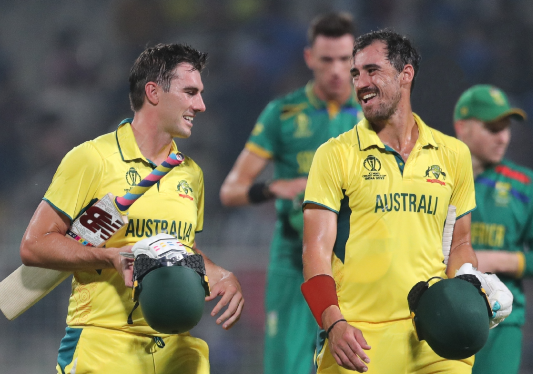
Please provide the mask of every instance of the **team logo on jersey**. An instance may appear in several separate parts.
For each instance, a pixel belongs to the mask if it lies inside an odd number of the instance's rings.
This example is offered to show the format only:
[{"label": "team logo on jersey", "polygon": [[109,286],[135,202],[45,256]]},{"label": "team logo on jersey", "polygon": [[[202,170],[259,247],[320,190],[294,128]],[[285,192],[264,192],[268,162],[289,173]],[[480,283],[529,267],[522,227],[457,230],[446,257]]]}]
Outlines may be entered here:
[{"label": "team logo on jersey", "polygon": [[185,198],[192,200],[193,200],[193,196],[189,196],[189,192],[193,193],[193,189],[190,186],[187,181],[183,180],[181,180],[177,185],[177,190],[178,192],[182,192],[184,193],[180,193],[179,196]]},{"label": "team logo on jersey", "polygon": [[311,122],[308,116],[302,113],[300,113],[294,118],[295,124],[295,130],[293,135],[295,138],[299,138],[310,137],[313,133],[310,129],[310,124]]},{"label": "team logo on jersey", "polygon": [[[424,177],[430,178],[426,180],[427,182],[432,183],[437,183],[444,186],[446,184],[443,180],[447,179],[446,178],[446,173],[437,165],[431,165],[426,171]],[[431,175],[435,178],[431,180]],[[442,180],[440,180],[440,177],[442,177]]]},{"label": "team logo on jersey", "polygon": [[512,187],[510,183],[506,182],[496,182],[495,185],[495,189],[493,193],[493,195],[496,205],[501,206],[507,206],[510,200],[510,194]]},{"label": "team logo on jersey", "polygon": [[380,171],[382,166],[380,160],[376,157],[373,155],[369,155],[363,162],[363,167],[370,172],[362,177],[366,180],[382,180],[386,177],[378,171]]},{"label": "team logo on jersey", "polygon": [[364,160],[363,165],[367,170],[372,172],[379,171],[381,168],[381,163],[378,158],[372,155],[370,155]]},{"label": "team logo on jersey", "polygon": [[135,186],[141,181],[141,177],[140,175],[135,168],[131,167],[126,173],[126,176],[125,176],[127,183],[131,186]]},{"label": "team logo on jersey", "polygon": [[256,124],[253,129],[251,134],[254,136],[256,136],[262,133],[264,129],[264,125],[260,123],[256,123]]}]

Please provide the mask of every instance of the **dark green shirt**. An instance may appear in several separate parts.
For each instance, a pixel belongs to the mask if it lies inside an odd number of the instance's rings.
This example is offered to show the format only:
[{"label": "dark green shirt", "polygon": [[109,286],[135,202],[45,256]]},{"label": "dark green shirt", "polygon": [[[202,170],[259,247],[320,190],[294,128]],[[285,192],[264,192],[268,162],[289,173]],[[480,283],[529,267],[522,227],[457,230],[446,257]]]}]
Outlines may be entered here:
[{"label": "dark green shirt", "polygon": [[533,275],[533,252],[529,251],[533,243],[533,171],[527,168],[519,166],[507,160],[504,160],[499,164],[486,170],[475,179],[475,185],[477,209],[472,212],[472,226],[471,231],[473,248],[479,250],[492,250],[516,252],[522,252],[524,261],[523,270],[517,279],[498,274],[499,278],[506,284],[513,294],[514,300],[512,313],[502,324],[508,324],[523,325],[525,318],[525,308],[526,302],[521,278]]},{"label": "dark green shirt", "polygon": [[[285,96],[270,102],[261,114],[246,145],[246,149],[264,158],[272,159],[274,166],[274,180],[307,177],[315,151],[322,144],[331,138],[339,135],[353,128],[363,116],[361,109],[353,93],[350,99],[339,108],[332,103],[325,102],[317,98],[313,91],[313,81],[305,86]],[[271,251],[271,266],[280,266],[286,268],[297,268],[301,272],[301,242],[299,234],[288,224],[288,216],[293,208],[293,202],[289,200],[277,199],[276,204],[278,223],[281,227],[281,234],[287,239],[294,238],[294,245],[288,248],[286,244],[273,247]]]}]

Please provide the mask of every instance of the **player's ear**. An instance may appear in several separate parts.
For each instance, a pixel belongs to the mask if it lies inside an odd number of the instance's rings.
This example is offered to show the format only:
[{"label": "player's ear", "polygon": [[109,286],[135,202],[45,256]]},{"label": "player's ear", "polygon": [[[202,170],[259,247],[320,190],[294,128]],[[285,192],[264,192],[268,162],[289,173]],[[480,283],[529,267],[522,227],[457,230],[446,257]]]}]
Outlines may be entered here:
[{"label": "player's ear", "polygon": [[312,52],[311,47],[305,47],[304,50],[304,58],[305,62],[309,69],[313,70],[314,66]]},{"label": "player's ear", "polygon": [[159,89],[158,91],[159,86],[154,82],[147,82],[145,86],[145,94],[148,102],[153,105],[157,105],[159,101]]},{"label": "player's ear", "polygon": [[462,139],[463,138],[466,131],[467,124],[466,121],[462,120],[456,120],[458,121],[454,121],[454,127],[456,135],[458,139]]},{"label": "player's ear", "polygon": [[403,70],[400,74],[400,78],[402,83],[405,84],[411,84],[414,78],[415,72],[413,66],[410,64],[406,64],[403,69]]}]

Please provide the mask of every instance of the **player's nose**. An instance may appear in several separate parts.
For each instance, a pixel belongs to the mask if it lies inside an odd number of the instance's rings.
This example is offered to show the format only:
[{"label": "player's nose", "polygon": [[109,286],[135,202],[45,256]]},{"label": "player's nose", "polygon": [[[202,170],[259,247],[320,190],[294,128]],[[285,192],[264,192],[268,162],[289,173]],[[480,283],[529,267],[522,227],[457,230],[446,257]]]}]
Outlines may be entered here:
[{"label": "player's nose", "polygon": [[193,104],[192,109],[196,112],[203,112],[207,109],[206,108],[205,104],[201,95],[200,94],[196,96],[194,102],[193,100]]}]

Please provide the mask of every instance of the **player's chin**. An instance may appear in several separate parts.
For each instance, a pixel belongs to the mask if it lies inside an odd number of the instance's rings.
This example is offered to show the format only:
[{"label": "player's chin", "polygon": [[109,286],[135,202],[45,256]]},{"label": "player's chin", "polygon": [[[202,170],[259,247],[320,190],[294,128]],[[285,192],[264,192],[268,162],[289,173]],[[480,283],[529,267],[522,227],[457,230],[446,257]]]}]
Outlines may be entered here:
[{"label": "player's chin", "polygon": [[185,139],[189,138],[192,134],[192,129],[190,128],[186,128],[188,129],[181,129],[174,134],[173,135],[174,138],[178,138]]}]

